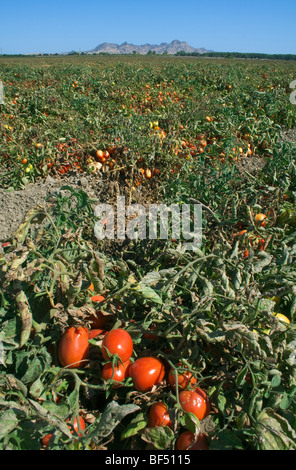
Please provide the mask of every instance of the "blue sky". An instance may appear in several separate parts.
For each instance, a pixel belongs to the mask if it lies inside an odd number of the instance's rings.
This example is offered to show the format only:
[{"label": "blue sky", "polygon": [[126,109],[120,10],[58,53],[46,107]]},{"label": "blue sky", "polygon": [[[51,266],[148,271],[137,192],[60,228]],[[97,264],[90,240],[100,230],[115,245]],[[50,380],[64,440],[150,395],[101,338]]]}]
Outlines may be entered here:
[{"label": "blue sky", "polygon": [[120,44],[125,41],[136,44],[170,42],[175,39],[186,41],[194,47],[202,47],[217,51],[257,52],[270,53],[296,53],[296,0],[251,0],[247,1],[231,0],[187,1],[165,0],[125,0],[102,1],[98,0],[64,0],[56,1],[15,0],[0,4],[0,50],[3,54],[32,53],[41,52],[48,53],[89,50],[103,42],[112,42]]}]

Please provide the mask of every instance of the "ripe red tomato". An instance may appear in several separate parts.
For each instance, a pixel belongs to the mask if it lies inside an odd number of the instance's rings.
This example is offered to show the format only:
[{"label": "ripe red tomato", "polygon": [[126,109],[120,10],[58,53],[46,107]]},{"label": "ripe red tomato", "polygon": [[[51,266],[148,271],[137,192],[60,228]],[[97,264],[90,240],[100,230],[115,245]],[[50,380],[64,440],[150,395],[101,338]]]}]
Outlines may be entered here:
[{"label": "ripe red tomato", "polygon": [[66,330],[61,337],[59,344],[58,351],[58,355],[60,362],[64,367],[66,366],[69,368],[78,368],[85,365],[86,361],[84,360],[88,359],[89,349],[88,337],[89,333],[88,328],[80,326],[78,327],[71,327]]},{"label": "ripe red tomato", "polygon": [[148,424],[149,427],[161,426],[162,427],[167,426],[171,427],[172,423],[166,406],[163,402],[159,402],[152,405],[149,411]]},{"label": "ripe red tomato", "polygon": [[133,381],[134,387],[139,391],[144,393],[152,389],[153,386],[159,384],[163,380],[165,373],[165,369],[163,363],[159,359],[152,357],[143,357],[138,359],[133,363],[131,365],[129,369],[129,374]]},{"label": "ripe red tomato", "polygon": [[[75,417],[73,425],[74,430],[79,436],[83,435],[79,432],[79,427],[80,424],[80,428],[82,431],[85,430],[86,426],[86,424],[84,420],[80,415],[79,417],[79,425],[76,417]],[[70,423],[70,420],[65,421]],[[71,434],[73,434],[73,432],[71,429]],[[70,426],[68,426],[69,428],[70,430]]]},{"label": "ripe red tomato", "polygon": [[200,433],[196,440],[194,433],[190,431],[183,431],[179,436],[176,443],[176,449],[179,450],[208,450],[206,439],[204,435]]},{"label": "ripe red tomato", "polygon": [[113,373],[113,367],[112,362],[105,363],[102,369],[101,376],[103,380],[110,380],[110,379],[114,380],[118,382],[121,382],[128,377],[128,369],[130,364],[130,360],[125,361],[123,364],[119,363],[116,365],[114,365],[114,376]]},{"label": "ripe red tomato", "polygon": [[[46,434],[41,440],[41,442],[44,447],[47,447],[52,436],[52,434]],[[79,428],[77,418],[75,417],[73,425],[74,430],[79,436],[83,435],[79,432]],[[84,420],[80,415],[79,418],[79,422],[80,428],[82,431],[85,430],[86,426],[86,424]],[[68,427],[71,431],[71,434],[73,434],[73,432],[70,425],[68,425]],[[69,418],[67,421],[66,419],[66,423],[68,423],[70,422]]]},{"label": "ripe red tomato", "polygon": [[96,336],[103,335],[107,333],[106,330],[98,329],[91,329],[88,334],[88,338],[91,339],[95,338]]},{"label": "ripe red tomato", "polygon": [[[193,377],[192,373],[188,371],[184,371],[177,374],[178,388],[180,389],[184,389],[188,387],[189,386],[191,387],[197,383],[197,381],[195,377]],[[175,372],[173,368],[171,368],[168,375],[168,380],[172,388],[175,388],[175,382],[176,384],[175,377]],[[182,364],[178,364],[179,367]]]},{"label": "ripe red tomato", "polygon": [[131,357],[133,350],[133,342],[131,337],[127,331],[123,329],[113,329],[108,332],[105,336],[102,342],[102,354],[105,361],[110,359],[108,352],[108,350],[111,356],[117,354],[122,362],[126,362]]},{"label": "ripe red tomato", "polygon": [[185,412],[191,412],[200,420],[204,419],[205,417],[209,415],[210,411],[210,405],[209,400],[205,392],[199,388],[195,388],[195,389],[187,391],[185,390],[180,392],[179,396],[179,400],[182,407]]}]

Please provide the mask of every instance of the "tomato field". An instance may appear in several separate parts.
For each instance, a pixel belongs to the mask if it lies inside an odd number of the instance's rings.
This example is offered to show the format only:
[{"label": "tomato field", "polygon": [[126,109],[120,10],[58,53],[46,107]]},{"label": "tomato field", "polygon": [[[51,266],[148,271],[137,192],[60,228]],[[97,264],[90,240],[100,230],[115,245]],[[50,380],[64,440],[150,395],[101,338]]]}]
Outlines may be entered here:
[{"label": "tomato field", "polygon": [[[240,60],[187,57],[138,56],[8,57],[0,57],[0,78],[4,85],[4,105],[0,105],[0,189],[10,194],[49,179],[61,181],[61,190],[51,194],[43,203],[30,208],[16,231],[4,239],[0,233],[0,449],[5,450],[187,450],[289,450],[296,450],[296,270],[296,106],[290,100],[292,81],[296,79],[295,61]],[[166,239],[99,239],[93,234],[97,220],[94,209],[98,203],[116,205],[117,196],[124,196],[127,204],[182,204],[202,206],[202,243],[198,249],[183,251],[181,242],[170,236]],[[68,182],[73,178],[87,178],[95,189],[92,194]]]}]

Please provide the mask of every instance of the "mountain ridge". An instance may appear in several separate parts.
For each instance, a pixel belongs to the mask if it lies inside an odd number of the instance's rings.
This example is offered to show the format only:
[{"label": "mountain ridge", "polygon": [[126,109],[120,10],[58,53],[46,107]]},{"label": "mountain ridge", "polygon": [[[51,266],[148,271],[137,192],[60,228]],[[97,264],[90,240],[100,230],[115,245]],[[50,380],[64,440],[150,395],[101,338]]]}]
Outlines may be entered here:
[{"label": "mountain ridge", "polygon": [[171,55],[181,51],[188,52],[196,52],[202,54],[210,51],[203,48],[195,48],[191,46],[185,41],[174,40],[170,43],[161,42],[161,44],[150,44],[148,43],[140,45],[136,45],[131,43],[125,42],[121,44],[103,42],[94,48],[85,53],[92,54],[106,53],[111,54],[145,54],[149,53],[162,54],[169,54]]}]

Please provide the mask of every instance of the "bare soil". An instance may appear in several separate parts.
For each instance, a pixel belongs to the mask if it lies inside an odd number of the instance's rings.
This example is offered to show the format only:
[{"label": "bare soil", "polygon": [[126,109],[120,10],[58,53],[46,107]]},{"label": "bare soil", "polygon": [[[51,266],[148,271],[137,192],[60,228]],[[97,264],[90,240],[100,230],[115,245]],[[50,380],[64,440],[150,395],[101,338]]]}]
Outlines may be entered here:
[{"label": "bare soil", "polygon": [[45,206],[46,202],[46,198],[52,194],[58,194],[63,186],[69,186],[74,189],[82,189],[91,197],[95,199],[97,194],[100,194],[102,187],[102,182],[95,179],[91,176],[87,175],[82,177],[72,176],[61,179],[54,178],[50,176],[43,180],[27,185],[25,189],[12,191],[4,189],[0,189],[0,241],[5,241],[11,237],[22,221],[29,210],[39,205]]}]

